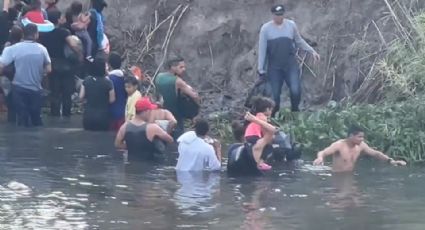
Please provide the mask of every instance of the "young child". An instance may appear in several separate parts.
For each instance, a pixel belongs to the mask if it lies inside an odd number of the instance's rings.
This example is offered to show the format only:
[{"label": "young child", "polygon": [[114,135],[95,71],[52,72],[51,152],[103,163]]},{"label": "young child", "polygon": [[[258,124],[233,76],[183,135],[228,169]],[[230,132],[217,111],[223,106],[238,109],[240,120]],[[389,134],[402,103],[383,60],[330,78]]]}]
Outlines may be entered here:
[{"label": "young child", "polygon": [[271,170],[271,166],[265,163],[261,157],[264,150],[266,146],[271,144],[277,129],[266,121],[270,118],[274,107],[274,103],[271,99],[263,97],[257,97],[253,102],[252,114],[248,112],[245,116],[245,119],[250,122],[246,129],[245,134],[245,138],[246,142],[253,144],[253,150],[252,148],[254,158],[257,164],[257,169],[264,171]]},{"label": "young child", "polygon": [[74,30],[76,35],[80,38],[85,46],[85,54],[86,58],[89,62],[93,62],[94,59],[91,55],[92,51],[93,43],[89,34],[87,30],[88,26],[90,23],[90,13],[83,13],[83,6],[81,2],[75,1],[71,4],[71,6],[72,22],[71,26],[72,30]]},{"label": "young child", "polygon": [[41,0],[32,0],[31,4],[29,6],[29,10],[24,14],[24,18],[26,18],[32,22],[32,23],[41,24],[45,23],[45,13],[43,13],[42,9],[42,5]]},{"label": "young child", "polygon": [[108,77],[112,82],[115,91],[116,99],[110,106],[111,117],[112,119],[111,130],[118,131],[121,126],[125,121],[125,114],[127,98],[127,93],[125,87],[125,80],[124,73],[121,69],[122,61],[121,56],[115,53],[113,53],[109,56],[108,63],[110,71]]},{"label": "young child", "polygon": [[135,106],[137,101],[142,98],[141,94],[138,90],[138,80],[134,77],[126,77],[124,81],[125,81],[125,88],[128,97],[127,100],[125,112],[125,117],[126,121],[133,119],[136,113]]}]

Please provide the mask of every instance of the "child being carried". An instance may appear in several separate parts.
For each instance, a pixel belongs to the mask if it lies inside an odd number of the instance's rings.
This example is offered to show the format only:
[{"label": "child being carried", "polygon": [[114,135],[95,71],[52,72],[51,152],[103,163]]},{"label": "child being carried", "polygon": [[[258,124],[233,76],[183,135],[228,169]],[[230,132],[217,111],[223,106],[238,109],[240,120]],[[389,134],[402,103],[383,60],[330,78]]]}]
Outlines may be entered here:
[{"label": "child being carried", "polygon": [[83,6],[81,2],[73,2],[71,5],[72,21],[71,26],[72,30],[74,30],[76,35],[80,38],[85,46],[85,56],[87,61],[92,62],[93,62],[94,58],[91,55],[93,44],[92,40],[89,34],[87,29],[89,24],[90,24],[90,13],[88,12],[83,13]]}]

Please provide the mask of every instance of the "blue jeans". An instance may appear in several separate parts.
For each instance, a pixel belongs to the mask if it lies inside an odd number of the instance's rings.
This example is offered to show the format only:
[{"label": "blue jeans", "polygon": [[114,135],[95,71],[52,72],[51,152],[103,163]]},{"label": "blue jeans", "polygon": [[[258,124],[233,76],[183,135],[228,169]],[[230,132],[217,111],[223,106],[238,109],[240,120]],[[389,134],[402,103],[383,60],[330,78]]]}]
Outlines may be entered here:
[{"label": "blue jeans", "polygon": [[43,125],[41,117],[41,110],[43,101],[43,97],[41,91],[36,91],[13,85],[12,90],[12,94],[13,105],[16,111],[17,117],[17,125],[20,126],[30,127],[33,126],[41,126]]},{"label": "blue jeans", "polygon": [[280,107],[280,100],[284,81],[288,87],[290,92],[291,106],[292,111],[299,111],[299,106],[301,99],[301,81],[299,75],[299,68],[297,63],[292,63],[294,64],[289,65],[286,70],[284,69],[280,69],[268,68],[268,78],[272,87],[273,95],[273,99],[275,103],[275,107],[273,111],[273,115],[274,114],[279,111]]}]

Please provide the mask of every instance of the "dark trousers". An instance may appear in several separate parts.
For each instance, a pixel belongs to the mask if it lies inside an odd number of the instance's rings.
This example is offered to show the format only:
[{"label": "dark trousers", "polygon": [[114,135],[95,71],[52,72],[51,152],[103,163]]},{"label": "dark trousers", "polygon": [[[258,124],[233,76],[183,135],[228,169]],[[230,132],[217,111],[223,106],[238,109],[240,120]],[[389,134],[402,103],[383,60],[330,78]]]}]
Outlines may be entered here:
[{"label": "dark trousers", "polygon": [[176,126],[173,132],[173,135],[172,135],[175,140],[177,140],[184,132],[184,119],[182,118],[176,118],[177,122]]},{"label": "dark trousers", "polygon": [[273,115],[274,114],[279,111],[280,107],[280,100],[284,81],[288,87],[290,92],[291,106],[292,111],[299,111],[299,106],[301,99],[301,80],[299,76],[299,68],[297,63],[292,63],[294,64],[290,65],[286,69],[280,69],[268,68],[268,78],[271,84],[273,93],[273,99],[276,105],[273,111]]},{"label": "dark trousers", "polygon": [[49,78],[49,85],[51,93],[51,116],[60,116],[62,111],[62,115],[68,117],[71,115],[72,101],[72,95],[75,91],[75,80],[73,75],[71,71],[63,72],[53,71]]},{"label": "dark trousers", "polygon": [[35,91],[27,89],[17,86],[12,86],[12,94],[13,105],[16,111],[17,115],[17,126],[24,126],[28,127],[33,126],[42,126],[41,111],[42,103],[43,99],[41,91]]}]

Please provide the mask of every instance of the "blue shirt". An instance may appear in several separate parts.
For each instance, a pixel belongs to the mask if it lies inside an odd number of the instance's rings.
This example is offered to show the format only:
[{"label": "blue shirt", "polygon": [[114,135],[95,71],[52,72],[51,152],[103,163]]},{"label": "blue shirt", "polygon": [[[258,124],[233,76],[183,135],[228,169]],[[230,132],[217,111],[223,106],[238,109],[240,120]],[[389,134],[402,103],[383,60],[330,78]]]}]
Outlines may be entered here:
[{"label": "blue shirt", "polygon": [[0,59],[0,61],[5,67],[13,62],[16,70],[12,84],[20,87],[34,91],[38,91],[42,90],[41,82],[43,78],[45,66],[51,63],[51,61],[47,49],[42,45],[38,43],[31,41],[24,41],[15,44],[9,47],[5,48]]},{"label": "blue shirt", "polygon": [[119,70],[114,70],[109,73],[109,78],[112,82],[115,92],[116,100],[110,105],[110,109],[111,117],[114,120],[124,119],[125,117],[125,110],[127,99],[127,93],[125,89],[124,75],[123,71]]}]

